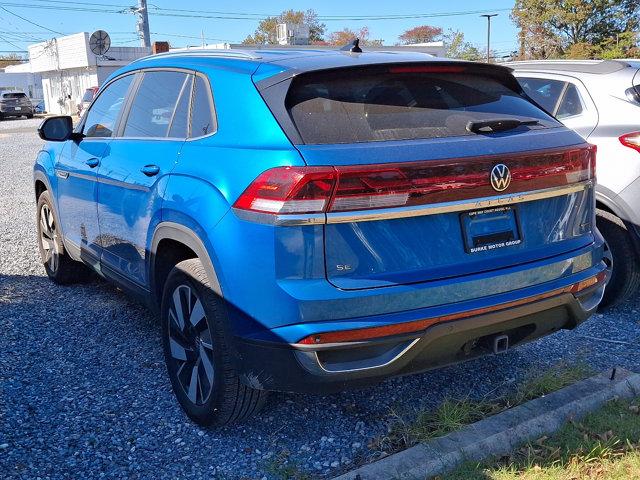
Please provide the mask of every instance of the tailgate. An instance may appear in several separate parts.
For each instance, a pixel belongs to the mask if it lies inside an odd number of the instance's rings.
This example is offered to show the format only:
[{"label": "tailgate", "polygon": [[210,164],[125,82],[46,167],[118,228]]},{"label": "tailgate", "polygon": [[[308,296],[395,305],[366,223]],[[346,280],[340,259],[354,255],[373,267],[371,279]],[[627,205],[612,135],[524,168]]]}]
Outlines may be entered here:
[{"label": "tailgate", "polygon": [[577,249],[592,242],[593,192],[595,150],[531,102],[508,70],[493,66],[454,62],[426,62],[364,66],[304,72],[261,93],[308,166],[291,171],[272,172],[259,179],[247,198],[262,195],[265,199],[241,201],[239,207],[283,214],[318,212],[306,220],[324,224],[325,269],[329,282],[346,290],[437,280],[531,262]]}]

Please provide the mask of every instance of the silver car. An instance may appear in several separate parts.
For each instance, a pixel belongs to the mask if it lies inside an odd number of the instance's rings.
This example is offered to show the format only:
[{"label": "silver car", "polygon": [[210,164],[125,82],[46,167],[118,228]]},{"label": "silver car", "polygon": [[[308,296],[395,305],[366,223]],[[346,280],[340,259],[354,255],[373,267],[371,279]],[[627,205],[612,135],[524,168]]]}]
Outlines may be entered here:
[{"label": "silver car", "polygon": [[607,242],[607,259],[612,269],[612,277],[607,287],[601,306],[609,306],[624,300],[636,292],[640,283],[640,60],[588,60],[584,61],[556,60],[508,62],[527,94],[546,110],[598,148],[597,163],[597,226]]}]

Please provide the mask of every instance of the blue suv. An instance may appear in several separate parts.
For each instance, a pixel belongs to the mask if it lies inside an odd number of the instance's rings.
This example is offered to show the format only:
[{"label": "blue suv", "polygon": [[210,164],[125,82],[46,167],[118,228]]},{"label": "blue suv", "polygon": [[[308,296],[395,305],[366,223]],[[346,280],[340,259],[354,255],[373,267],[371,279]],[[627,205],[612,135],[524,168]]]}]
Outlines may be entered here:
[{"label": "blue suv", "polygon": [[133,62],[111,75],[74,129],[70,117],[50,117],[43,122],[38,133],[47,142],[37,157],[34,173],[40,253],[48,276],[61,285],[83,279],[88,267],[145,301],[160,317],[169,378],[181,407],[198,423],[220,425],[245,418],[260,409],[268,390],[324,393],[378,382],[391,376],[417,372],[504,350],[558,330],[576,327],[596,309],[609,276],[603,258],[603,241],[594,226],[595,149],[528,98],[507,67],[438,59],[418,53],[269,50],[250,51],[187,51],[156,55]]}]

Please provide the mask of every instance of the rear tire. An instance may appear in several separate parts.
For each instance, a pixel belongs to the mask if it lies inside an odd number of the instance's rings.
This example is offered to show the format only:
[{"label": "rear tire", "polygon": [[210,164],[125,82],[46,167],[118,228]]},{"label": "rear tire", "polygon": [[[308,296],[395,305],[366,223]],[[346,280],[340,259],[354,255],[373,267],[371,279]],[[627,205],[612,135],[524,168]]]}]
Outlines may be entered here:
[{"label": "rear tire", "polygon": [[224,425],[243,420],[258,412],[266,400],[267,392],[251,388],[243,384],[233,367],[224,326],[227,320],[224,305],[212,289],[202,262],[198,259],[189,259],[179,263],[170,272],[163,290],[161,313],[163,347],[168,373],[175,395],[186,414],[195,422],[201,425]]},{"label": "rear tire", "polygon": [[40,194],[37,204],[37,222],[38,244],[41,261],[49,278],[56,283],[64,285],[80,282],[87,279],[90,274],[89,269],[83,264],[72,259],[65,250],[62,239],[57,216],[49,192],[45,190]]},{"label": "rear tire", "polygon": [[620,218],[611,213],[597,209],[596,214],[597,227],[606,241],[605,249],[605,262],[611,270],[611,277],[605,291],[604,296],[600,304],[601,309],[610,308],[626,300],[637,291],[640,285],[640,264],[631,235],[624,223]]}]

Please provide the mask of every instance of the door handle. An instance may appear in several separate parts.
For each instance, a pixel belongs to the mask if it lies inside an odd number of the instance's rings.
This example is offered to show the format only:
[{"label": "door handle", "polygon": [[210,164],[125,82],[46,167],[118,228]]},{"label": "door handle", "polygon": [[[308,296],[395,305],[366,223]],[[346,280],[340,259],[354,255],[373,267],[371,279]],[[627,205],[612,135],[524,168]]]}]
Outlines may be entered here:
[{"label": "door handle", "polygon": [[91,158],[85,161],[86,166],[87,164],[90,168],[94,168],[98,166],[99,165],[99,161],[98,158]]},{"label": "door handle", "polygon": [[141,172],[150,177],[153,176],[157,175],[159,173],[160,169],[157,165],[145,165],[145,166],[141,168]]}]

